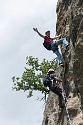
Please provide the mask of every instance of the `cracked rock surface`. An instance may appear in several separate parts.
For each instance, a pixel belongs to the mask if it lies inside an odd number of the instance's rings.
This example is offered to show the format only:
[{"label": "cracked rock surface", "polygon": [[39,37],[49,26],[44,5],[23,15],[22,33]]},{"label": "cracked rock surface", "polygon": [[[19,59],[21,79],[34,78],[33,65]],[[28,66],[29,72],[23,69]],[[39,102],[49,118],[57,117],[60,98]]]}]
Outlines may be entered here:
[{"label": "cracked rock surface", "polygon": [[[61,46],[61,49],[63,57],[64,64],[65,66],[63,70],[61,67],[56,68],[58,69],[57,70],[56,74],[63,79],[63,86],[66,92],[67,98],[67,106],[69,114],[71,121],[71,125],[83,125],[83,0],[58,0],[57,7],[57,11],[56,9],[57,14],[57,18],[56,29],[57,34],[63,34],[63,37],[67,37],[66,38],[69,42],[69,50],[67,51],[66,52],[64,46]],[[42,123],[42,125],[68,125],[67,120],[67,116],[65,110],[63,111],[59,108],[58,103],[58,96],[50,92],[50,93],[47,99],[46,106],[45,104],[44,117]],[[60,121],[57,120],[60,118]],[[62,73],[62,77],[61,75]],[[62,111],[62,115],[61,113]]]}]

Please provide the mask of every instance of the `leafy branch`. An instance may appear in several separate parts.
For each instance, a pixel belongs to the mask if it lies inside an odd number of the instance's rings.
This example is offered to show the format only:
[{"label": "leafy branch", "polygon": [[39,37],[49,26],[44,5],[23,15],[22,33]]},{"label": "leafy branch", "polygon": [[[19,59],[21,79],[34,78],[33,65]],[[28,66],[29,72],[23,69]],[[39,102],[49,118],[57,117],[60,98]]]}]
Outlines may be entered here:
[{"label": "leafy branch", "polygon": [[42,82],[42,79],[48,71],[49,68],[54,68],[52,69],[56,70],[57,64],[57,60],[55,59],[51,61],[45,60],[47,59],[43,59],[43,60],[40,64],[38,58],[34,58],[31,56],[28,57],[27,55],[26,61],[27,59],[27,64],[26,62],[27,67],[25,67],[25,69],[23,73],[21,78],[13,76],[12,79],[14,83],[13,89],[15,89],[17,91],[21,90],[26,91],[28,90],[29,91],[28,96],[29,97],[33,96],[33,91],[41,91],[44,95],[45,93],[45,95],[49,93],[49,89],[44,86]]}]

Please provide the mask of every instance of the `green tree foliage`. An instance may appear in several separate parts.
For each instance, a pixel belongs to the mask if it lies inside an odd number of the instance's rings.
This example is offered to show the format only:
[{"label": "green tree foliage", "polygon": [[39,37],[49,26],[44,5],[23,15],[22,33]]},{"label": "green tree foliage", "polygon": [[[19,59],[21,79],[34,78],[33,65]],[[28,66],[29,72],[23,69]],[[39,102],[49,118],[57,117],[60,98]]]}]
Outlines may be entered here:
[{"label": "green tree foliage", "polygon": [[43,60],[40,64],[38,58],[34,58],[31,56],[30,56],[26,58],[27,62],[27,64],[26,62],[27,67],[25,67],[25,71],[23,73],[21,78],[17,77],[13,76],[15,77],[12,77],[12,79],[14,83],[13,89],[15,89],[17,91],[22,90],[27,91],[27,90],[29,91],[28,96],[29,97],[33,96],[33,92],[34,90],[36,91],[40,91],[44,94],[48,94],[49,91],[48,88],[45,87],[42,82],[42,78],[46,75],[44,74],[47,74],[49,68],[54,68],[52,69],[56,70],[57,64],[57,63],[56,59],[55,59],[51,61],[49,61],[45,59],[43,59]]}]

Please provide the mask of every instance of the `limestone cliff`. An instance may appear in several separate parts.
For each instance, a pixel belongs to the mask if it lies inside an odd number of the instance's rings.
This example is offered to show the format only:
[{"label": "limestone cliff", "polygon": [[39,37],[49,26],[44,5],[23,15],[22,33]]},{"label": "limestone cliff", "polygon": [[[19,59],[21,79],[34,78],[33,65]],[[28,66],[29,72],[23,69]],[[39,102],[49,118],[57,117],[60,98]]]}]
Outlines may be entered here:
[{"label": "limestone cliff", "polygon": [[[61,46],[62,53],[65,67],[63,70],[61,67],[57,68],[57,75],[63,78],[63,85],[65,89],[67,97],[67,105],[71,122],[72,125],[83,125],[83,0],[58,0],[57,7],[57,11],[56,9],[57,15],[57,19],[56,30],[57,34],[63,34],[63,37],[67,37],[66,38],[69,42],[69,49],[67,52],[63,46]],[[65,110],[64,111],[60,111],[58,104],[58,99],[57,95],[54,94],[50,92],[50,93],[47,100],[44,113],[44,118],[42,124],[43,125],[68,125],[67,120],[67,116]]]}]

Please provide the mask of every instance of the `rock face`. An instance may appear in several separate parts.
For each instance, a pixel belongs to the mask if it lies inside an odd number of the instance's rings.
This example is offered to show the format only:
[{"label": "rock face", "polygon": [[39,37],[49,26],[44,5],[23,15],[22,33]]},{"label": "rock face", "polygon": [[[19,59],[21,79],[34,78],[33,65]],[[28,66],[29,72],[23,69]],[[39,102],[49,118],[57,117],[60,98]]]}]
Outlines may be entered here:
[{"label": "rock face", "polygon": [[[64,46],[62,44],[61,48],[63,57],[64,64],[66,66],[62,69],[61,67],[57,68],[57,75],[63,78],[63,86],[66,92],[67,98],[67,106],[71,122],[71,125],[79,125],[83,125],[83,86],[83,0],[58,0],[57,7],[57,11],[56,9],[57,15],[57,20],[56,29],[57,34],[63,34],[63,37],[67,37],[66,38],[69,42],[69,50],[66,51]],[[58,104],[58,99],[57,95],[54,94],[50,92],[50,93],[47,100],[44,113],[44,118],[42,124],[43,125],[70,125],[67,121],[68,121],[67,116],[65,109],[63,110],[65,111],[60,110]],[[62,77],[61,75],[62,73]],[[69,97],[71,98],[68,98]]]}]

